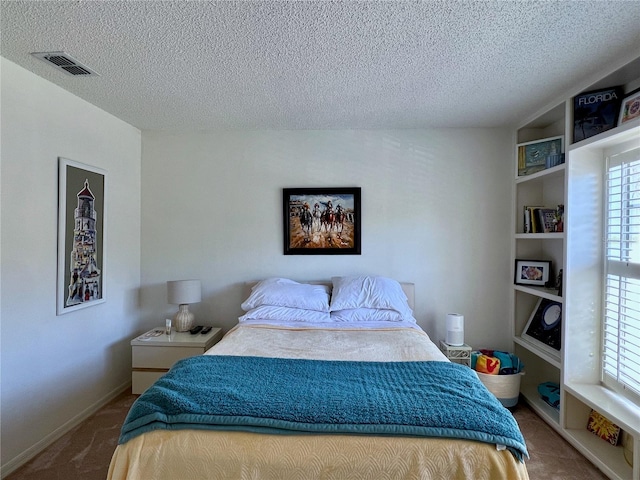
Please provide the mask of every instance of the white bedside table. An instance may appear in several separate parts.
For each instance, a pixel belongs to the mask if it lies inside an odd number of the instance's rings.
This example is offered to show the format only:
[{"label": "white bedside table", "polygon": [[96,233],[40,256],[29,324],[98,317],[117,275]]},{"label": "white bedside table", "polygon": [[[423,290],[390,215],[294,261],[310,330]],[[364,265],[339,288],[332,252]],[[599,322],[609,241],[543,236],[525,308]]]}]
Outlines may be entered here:
[{"label": "white bedside table", "polygon": [[440,349],[450,361],[471,367],[471,355],[472,347],[466,344],[460,346],[456,346],[450,345],[445,342],[441,340],[440,343]]},{"label": "white bedside table", "polygon": [[[202,354],[222,338],[222,329],[213,327],[207,334],[192,334],[188,332],[172,332],[169,336],[164,333],[164,327],[157,327],[131,341],[132,351],[132,394],[140,394],[171,368],[174,363],[180,359]],[[161,331],[159,335],[154,335],[154,331]]]}]

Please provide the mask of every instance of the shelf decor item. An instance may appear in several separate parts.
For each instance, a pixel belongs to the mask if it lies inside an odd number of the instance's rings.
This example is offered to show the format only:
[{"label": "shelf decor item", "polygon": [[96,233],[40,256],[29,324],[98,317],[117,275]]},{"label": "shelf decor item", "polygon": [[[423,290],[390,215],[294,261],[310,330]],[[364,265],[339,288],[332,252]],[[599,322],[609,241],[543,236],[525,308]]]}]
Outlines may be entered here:
[{"label": "shelf decor item", "polygon": [[555,355],[557,355],[561,348],[562,305],[558,302],[553,301],[548,299],[540,298],[537,303],[522,333],[523,337],[538,345],[544,350]]},{"label": "shelf decor item", "polygon": [[106,171],[101,169],[63,158],[59,158],[58,248],[57,297],[57,316],[86,307],[105,302],[104,282],[106,221]]},{"label": "shelf decor item", "polygon": [[618,120],[618,124],[622,124],[626,122],[640,117],[640,88],[634,91],[629,93],[623,100],[621,105],[619,118]]},{"label": "shelf decor item", "polygon": [[587,429],[588,430],[604,440],[615,446],[617,445],[621,435],[621,428],[612,422],[595,410],[592,409],[588,418]]},{"label": "shelf decor item", "polygon": [[522,285],[527,285],[544,287],[549,280],[551,273],[551,261],[535,260],[530,260],[516,259],[515,264],[515,284]]},{"label": "shelf decor item", "polygon": [[628,433],[629,432],[622,431],[622,442],[624,457],[628,464],[633,468],[633,452],[634,440],[633,436]]},{"label": "shelf decor item", "polygon": [[199,303],[201,300],[201,284],[200,280],[180,280],[176,281],[167,281],[167,300],[169,304],[174,304],[179,305],[179,309],[172,320],[177,332],[185,332],[191,329],[194,325],[195,317],[193,313],[189,311],[188,306],[193,303]]},{"label": "shelf decor item", "polygon": [[596,90],[580,94],[574,97],[573,108],[573,118],[574,122],[573,143],[578,142],[592,136],[614,128],[617,124],[619,110],[623,95],[623,89],[619,86]]},{"label": "shelf decor item", "polygon": [[351,188],[283,188],[283,225],[284,255],[310,255],[361,254],[361,190],[358,186]]},{"label": "shelf decor item", "polygon": [[559,165],[564,162],[564,136],[557,136],[540,140],[518,144],[517,147],[518,169],[518,177],[532,174],[553,166]]}]

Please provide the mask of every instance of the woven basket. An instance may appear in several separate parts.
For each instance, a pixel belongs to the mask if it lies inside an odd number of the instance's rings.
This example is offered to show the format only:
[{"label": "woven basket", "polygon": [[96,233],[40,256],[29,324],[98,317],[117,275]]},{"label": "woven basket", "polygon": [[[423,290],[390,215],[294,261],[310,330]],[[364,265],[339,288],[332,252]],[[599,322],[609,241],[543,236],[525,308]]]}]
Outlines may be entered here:
[{"label": "woven basket", "polygon": [[475,371],[478,377],[491,393],[493,393],[500,402],[507,408],[515,406],[518,402],[520,387],[521,377],[525,372],[509,375],[491,375]]}]

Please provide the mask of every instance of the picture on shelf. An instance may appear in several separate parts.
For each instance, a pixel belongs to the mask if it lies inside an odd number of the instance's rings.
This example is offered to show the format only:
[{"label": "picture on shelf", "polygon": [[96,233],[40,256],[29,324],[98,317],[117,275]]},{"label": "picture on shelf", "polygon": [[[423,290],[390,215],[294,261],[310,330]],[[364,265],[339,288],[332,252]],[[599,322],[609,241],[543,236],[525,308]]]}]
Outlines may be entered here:
[{"label": "picture on shelf", "polygon": [[620,427],[609,420],[604,416],[595,410],[592,409],[590,413],[587,425],[587,430],[593,433],[602,439],[615,446],[618,444],[621,435],[621,431]]},{"label": "picture on shelf", "polygon": [[614,128],[617,124],[619,111],[623,95],[623,89],[619,86],[587,92],[578,95],[574,97],[573,113],[574,123],[574,130],[573,143],[578,142],[592,136]]},{"label": "picture on shelf", "polygon": [[640,117],[640,88],[634,91],[629,93],[623,100],[621,105],[619,118],[618,121],[618,125],[634,119]]},{"label": "picture on shelf", "polygon": [[515,262],[515,284],[524,285],[539,286],[544,287],[549,280],[550,276],[551,265],[551,261],[527,260],[517,259]]},{"label": "picture on shelf", "polygon": [[556,354],[560,351],[561,345],[562,305],[558,302],[542,298],[538,301],[522,333],[522,337],[527,338],[538,344],[544,349],[552,353]]},{"label": "picture on shelf", "polygon": [[526,176],[560,164],[564,162],[564,136],[558,136],[536,141],[519,144],[517,147],[518,165],[518,176]]}]

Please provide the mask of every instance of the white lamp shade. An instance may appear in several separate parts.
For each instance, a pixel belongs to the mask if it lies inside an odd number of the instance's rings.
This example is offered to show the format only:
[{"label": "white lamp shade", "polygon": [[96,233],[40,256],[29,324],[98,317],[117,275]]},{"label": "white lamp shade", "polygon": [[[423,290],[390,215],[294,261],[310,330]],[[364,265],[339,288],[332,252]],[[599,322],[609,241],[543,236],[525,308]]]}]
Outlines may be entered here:
[{"label": "white lamp shade", "polygon": [[167,281],[167,300],[169,304],[178,304],[176,305],[197,303],[201,301],[201,280],[179,280],[177,281]]}]

